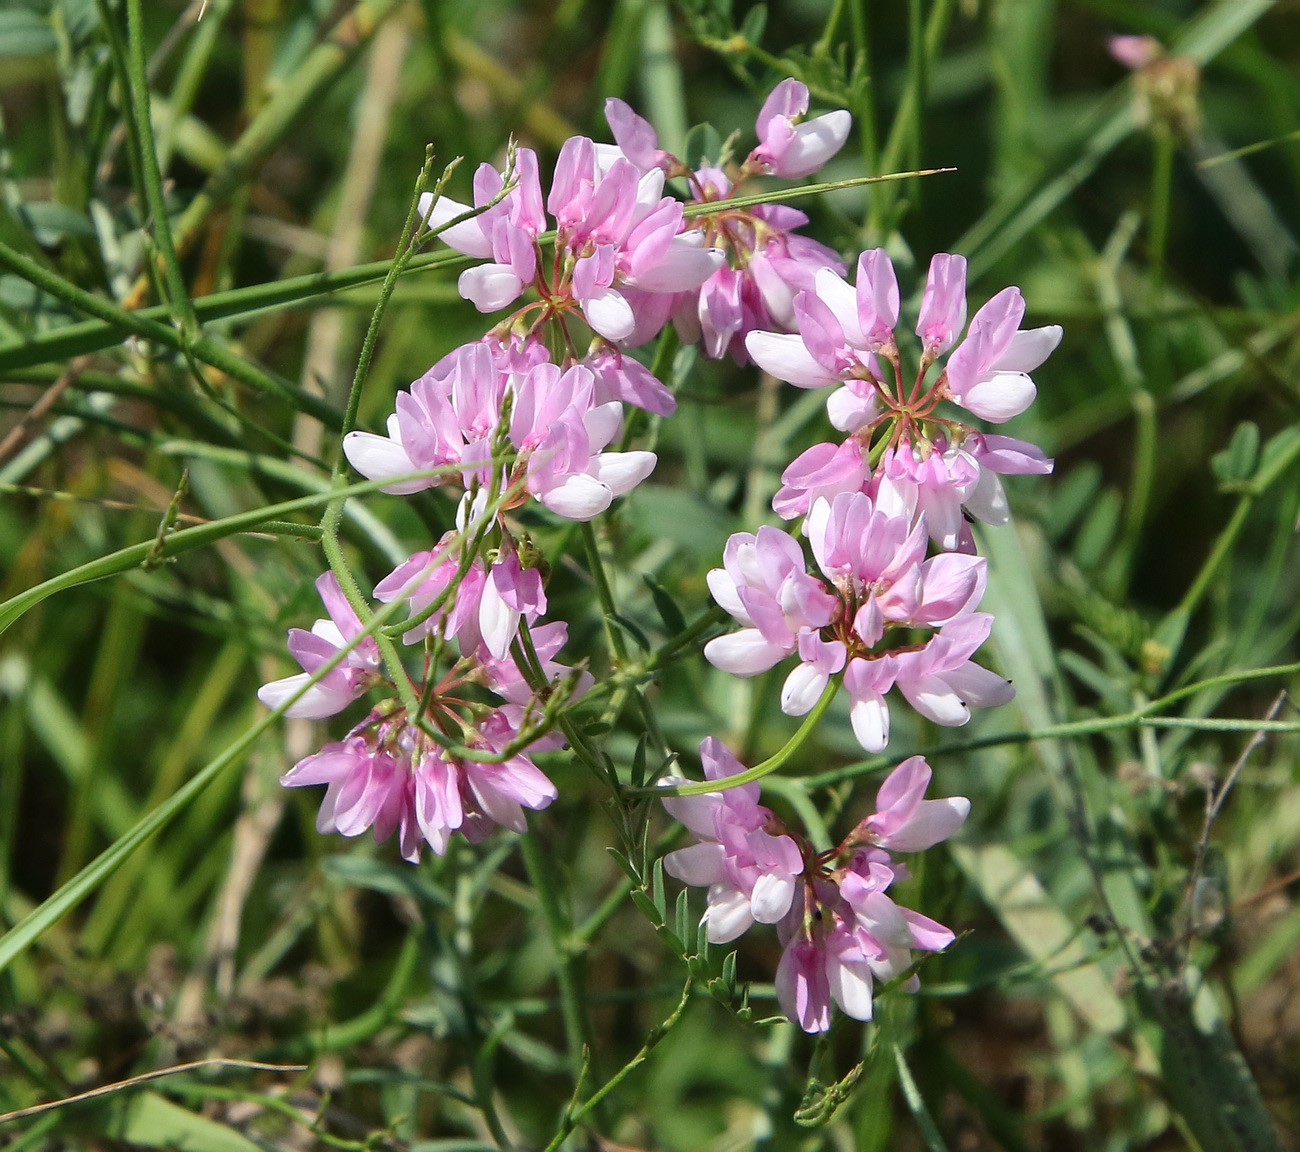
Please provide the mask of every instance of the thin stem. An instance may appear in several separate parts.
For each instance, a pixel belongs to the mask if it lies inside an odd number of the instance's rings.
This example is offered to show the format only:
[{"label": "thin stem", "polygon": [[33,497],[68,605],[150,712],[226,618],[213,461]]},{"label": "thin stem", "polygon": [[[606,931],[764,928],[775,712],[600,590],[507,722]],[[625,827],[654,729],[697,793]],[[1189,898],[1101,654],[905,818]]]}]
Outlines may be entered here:
[{"label": "thin stem", "polygon": [[608,644],[615,659],[616,666],[621,667],[627,660],[626,646],[623,635],[612,618],[618,614],[608,576],[599,550],[599,546],[592,523],[588,521],[580,524],[580,533],[587,556],[589,569],[593,578],[604,617],[604,625]]},{"label": "thin stem", "polygon": [[659,1025],[652,1029],[642,1047],[628,1063],[580,1106],[569,1109],[558,1131],[543,1152],[557,1152],[569,1135],[587,1115],[637,1067],[647,1059],[651,1051],[680,1020],[689,1001],[693,988],[693,980],[688,977],[678,1004],[670,1015]]},{"label": "thin stem", "polygon": [[[392,477],[360,482],[329,492],[311,494],[169,533],[159,542],[153,538],[87,562],[21,592],[0,604],[0,633],[27,611],[54,593],[134,569],[148,559],[162,560],[239,533],[263,531],[263,526],[286,514],[321,506],[340,494],[353,495],[376,492],[388,484],[401,481]],[[454,466],[428,470],[411,476],[448,474],[459,470]],[[396,613],[386,607],[382,611],[384,623]]]},{"label": "thin stem", "polygon": [[408,1000],[412,984],[419,970],[421,929],[413,926],[408,932],[386,985],[372,1006],[351,1019],[325,1028],[316,1037],[304,1036],[274,1046],[269,1050],[277,1057],[315,1057],[322,1053],[350,1048],[369,1039],[395,1019]]},{"label": "thin stem", "polygon": [[553,875],[541,846],[539,833],[534,821],[529,822],[533,825],[521,839],[521,849],[528,876],[538,896],[539,905],[557,958],[557,978],[559,985],[562,1015],[571,1069],[576,1080],[582,1077],[590,1045],[590,1029],[584,1007],[582,966],[579,951],[582,946],[573,938],[571,925],[561,906]]},{"label": "thin stem", "polygon": [[779,769],[797,753],[821,721],[838,691],[841,678],[835,677],[830,680],[819,699],[796,732],[779,751],[755,767],[737,775],[718,780],[702,781],[671,787],[633,788],[623,790],[630,795],[686,796],[703,795],[735,788],[757,780]]},{"label": "thin stem", "polygon": [[984,737],[938,746],[918,748],[876,757],[824,773],[798,778],[805,789],[822,788],[881,769],[918,753],[930,758],[998,746],[1020,744],[1041,740],[1064,740],[1139,727],[1164,728],[1187,728],[1212,731],[1300,731],[1300,723],[1243,719],[1204,719],[1160,716],[1154,715],[1185,698],[1215,687],[1294,675],[1300,671],[1300,662],[1224,674],[1181,688],[1120,716],[1103,717]]},{"label": "thin stem", "polygon": [[1153,299],[1159,296],[1163,282],[1165,258],[1171,200],[1172,169],[1176,142],[1173,132],[1167,125],[1156,124],[1153,131],[1154,151],[1150,203],[1149,258],[1151,277],[1151,292]]},{"label": "thin stem", "polygon": [[136,140],[146,204],[153,223],[153,236],[161,260],[168,297],[182,331],[189,341],[199,336],[199,326],[182,273],[167,212],[150,111],[149,85],[145,55],[141,0],[127,0],[128,66],[125,78],[130,112],[130,124]]},{"label": "thin stem", "polygon": [[338,414],[331,406],[288,382],[258,368],[230,351],[222,344],[205,337],[189,341],[178,331],[144,314],[132,312],[82,289],[0,241],[0,266],[81,312],[106,322],[112,334],[107,343],[120,342],[124,333],[140,337],[202,361],[260,392],[267,392],[295,407],[308,412],[331,427],[338,427]]},{"label": "thin stem", "polygon": [[1255,500],[1288,469],[1300,453],[1300,441],[1292,441],[1287,448],[1270,461],[1268,469],[1256,475],[1244,492],[1228,524],[1220,534],[1207,560],[1175,611],[1189,616],[1208,589],[1220,566],[1229,554]]},{"label": "thin stem", "polygon": [[[318,273],[207,295],[192,302],[200,321],[222,318],[238,318],[272,309],[302,305],[326,295],[383,281],[391,265],[386,259],[331,273]],[[134,332],[117,311],[106,314],[97,308],[72,305],[97,320],[67,325],[55,330],[0,345],[0,371],[68,360],[75,356],[111,348],[121,342],[123,329]],[[684,213],[690,217],[778,201],[784,203],[836,189],[950,172],[953,168],[937,168],[905,173],[895,173],[780,189],[712,203],[685,205]],[[412,258],[407,271],[439,268],[450,271],[473,264],[473,259],[454,251],[439,251]],[[340,425],[339,414],[315,396],[295,393],[295,403],[334,429]],[[168,317],[170,311],[165,307],[145,308],[126,314],[145,321]],[[64,296],[27,275],[21,267],[5,264],[12,271],[63,300]],[[448,222],[447,228],[483,211],[476,209]],[[193,350],[202,360],[209,346],[206,340]],[[240,380],[236,372],[215,361],[206,361]],[[552,242],[554,233],[538,236],[539,244]],[[90,299],[103,306],[104,302],[91,295]]]}]

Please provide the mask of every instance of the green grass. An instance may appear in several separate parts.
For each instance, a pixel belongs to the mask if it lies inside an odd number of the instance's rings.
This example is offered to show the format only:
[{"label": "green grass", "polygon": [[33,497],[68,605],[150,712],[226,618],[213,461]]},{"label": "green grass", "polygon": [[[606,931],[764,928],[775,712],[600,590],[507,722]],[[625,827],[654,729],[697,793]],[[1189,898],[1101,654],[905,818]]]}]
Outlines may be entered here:
[{"label": "green grass", "polygon": [[[205,11],[133,0],[23,0],[0,12],[0,1062],[0,1114],[127,1082],[82,1102],[1,1123],[12,1147],[102,1147],[109,1138],[157,1148],[532,1148],[795,1149],[1232,1150],[1300,1147],[1297,728],[1300,471],[1296,230],[1300,228],[1300,42],[1286,6],[1263,0],[778,1],[767,7],[699,0],[294,3],[210,0]],[[783,463],[827,434],[820,397],[764,389],[755,372],[664,348],[681,411],[638,430],[661,454],[655,477],[584,533],[536,516],[529,528],[551,564],[551,602],[597,674],[636,661],[646,681],[612,680],[598,703],[568,715],[577,752],[543,757],[561,795],[521,839],[504,834],[409,867],[390,845],[317,836],[313,797],[279,789],[277,775],[342,727],[269,717],[254,688],[286,673],[284,629],[309,621],[325,556],[370,582],[451,525],[451,502],[437,492],[398,501],[368,482],[340,488],[339,430],[380,425],[397,390],[485,324],[453,287],[466,259],[441,247],[408,254],[399,239],[428,144],[461,199],[479,161],[501,162],[512,135],[550,159],[574,130],[604,139],[603,98],[627,98],[677,147],[697,122],[747,133],[766,90],[789,74],[808,82],[817,108],[848,107],[856,133],[805,200],[812,234],[846,253],[885,246],[912,292],[935,250],[969,257],[973,301],[1018,283],[1035,324],[1063,323],[1065,343],[1037,374],[1039,402],[1011,428],[1058,458],[1053,477],[1011,486],[1016,525],[984,533],[997,664],[1017,685],[1015,704],[942,732],[900,716],[888,756],[863,758],[840,700],[765,785],[765,800],[831,843],[867,811],[884,769],[916,750],[931,758],[941,793],[969,795],[974,814],[958,840],[916,862],[905,900],[957,928],[959,942],[921,967],[921,993],[885,992],[870,1026],[844,1019],[815,1042],[777,1016],[773,936],[709,948],[695,930],[702,905],[652,864],[674,835],[660,811],[612,803],[605,775],[652,771],[715,732],[756,763],[781,753],[797,725],[779,713],[775,677],[738,682],[708,667],[697,647],[714,623],[704,579],[728,534],[762,522]],[[1197,66],[1196,127],[1144,118],[1106,38],[1147,31]],[[141,1074],[215,1056],[279,1066],[209,1065],[132,1083]]]}]

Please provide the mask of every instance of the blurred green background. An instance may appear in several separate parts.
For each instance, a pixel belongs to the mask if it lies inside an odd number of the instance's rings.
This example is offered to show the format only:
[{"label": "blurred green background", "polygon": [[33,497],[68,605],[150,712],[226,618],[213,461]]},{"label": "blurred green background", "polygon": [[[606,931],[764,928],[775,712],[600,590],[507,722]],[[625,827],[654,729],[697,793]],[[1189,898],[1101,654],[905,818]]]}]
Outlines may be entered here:
[{"label": "blurred green background", "polygon": [[[441,164],[464,156],[449,191],[466,199],[474,166],[501,162],[510,136],[551,158],[573,132],[605,139],[603,99],[626,98],[678,149],[697,122],[749,139],[764,94],[787,74],[810,85],[815,109],[849,108],[856,130],[821,180],[942,167],[953,171],[801,199],[812,234],[846,254],[884,245],[913,299],[934,251],[968,256],[973,305],[1017,283],[1034,324],[1063,323],[1065,342],[1038,374],[1039,402],[1009,428],[1057,457],[1054,476],[1012,486],[1016,527],[987,533],[996,662],[1020,690],[1016,704],[942,735],[900,718],[888,763],[928,750],[940,793],[970,795],[974,814],[959,842],[916,862],[904,899],[964,934],[921,969],[921,995],[887,994],[871,1027],[845,1020],[821,1043],[772,1022],[776,939],[751,932],[734,963],[753,1008],[748,1022],[698,988],[675,1027],[590,1115],[568,1146],[610,1149],[1249,1149],[1300,1146],[1300,802],[1293,704],[1277,695],[1296,683],[1300,168],[1300,10],[1292,0],[899,0],[416,2],[148,1],[138,36],[113,0],[8,0],[0,11],[0,576],[4,597],[156,534],[181,484],[178,528],[323,490],[343,400],[427,143]],[[18,1109],[183,1061],[215,1057],[311,1065],[306,1073],[207,1067],[4,1125],[13,1147],[404,1148],[544,1147],[565,1105],[617,1072],[679,1000],[687,967],[631,901],[609,853],[625,823],[603,788],[556,753],[543,759],[562,794],[532,833],[562,904],[547,910],[510,835],[410,868],[389,846],[317,837],[314,795],[281,795],[276,776],[320,744],[325,726],[286,721],[216,771],[143,848],[123,837],[261,718],[255,685],[287,673],[283,631],[312,619],[321,555],[311,538],[244,534],[56,594],[13,620],[0,642],[0,918],[17,929],[0,939],[0,1111]],[[773,520],[768,503],[785,463],[829,434],[821,399],[684,351],[672,365],[680,412],[653,430],[660,467],[603,525],[621,611],[657,646],[671,634],[642,577],[695,617],[727,534]],[[750,759],[775,751],[794,728],[778,709],[779,677],[736,684],[693,655],[667,668],[650,694],[666,743],[690,763],[699,738],[716,732]],[[398,389],[486,325],[435,261],[399,281],[362,402],[363,423],[379,427]],[[839,710],[766,801],[838,836],[869,810],[885,760],[864,761]],[[374,580],[450,525],[449,499],[351,501],[345,535],[358,567]],[[564,532],[540,517],[531,526],[552,561],[552,613],[571,620],[572,655],[606,668],[600,619]],[[584,988],[591,1069],[575,1094],[582,1053],[559,1008],[565,980]],[[1114,34],[1151,34],[1165,53],[1135,76],[1107,52]],[[148,81],[159,174],[142,163],[128,111]],[[598,738],[625,772],[643,726],[634,712]],[[183,292],[148,270],[161,242],[155,205],[167,215]],[[1234,785],[1207,836],[1205,815],[1231,772]],[[170,345],[130,316],[142,315],[184,336]]]}]

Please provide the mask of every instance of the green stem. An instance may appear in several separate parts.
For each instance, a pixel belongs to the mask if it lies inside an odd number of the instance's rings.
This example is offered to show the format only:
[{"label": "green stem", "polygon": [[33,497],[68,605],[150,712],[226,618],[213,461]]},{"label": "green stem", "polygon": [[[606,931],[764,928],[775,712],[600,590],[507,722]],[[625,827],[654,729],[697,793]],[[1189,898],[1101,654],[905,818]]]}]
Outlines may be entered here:
[{"label": "green stem", "polygon": [[[386,259],[328,273],[317,273],[212,294],[192,301],[200,322],[224,318],[243,318],[268,310],[306,304],[322,296],[383,281],[392,263]],[[121,342],[124,325],[119,310],[106,314],[97,307],[87,308],[73,305],[97,320],[72,324],[29,338],[0,345],[0,371],[68,360],[76,356],[110,348]],[[836,189],[936,174],[953,170],[943,168],[858,178],[776,190],[711,203],[685,206],[685,215],[692,216],[774,202],[784,203]],[[473,259],[458,252],[444,250],[415,257],[409,262],[407,271],[439,268],[451,271],[473,264]],[[335,429],[339,426],[339,414],[308,393],[301,393],[303,407]],[[164,306],[124,313],[139,320],[165,319],[170,311]],[[554,233],[545,233],[537,238],[544,245],[554,240]],[[477,213],[478,209],[448,223],[449,227]],[[22,268],[6,264],[11,270],[28,280]],[[328,419],[312,409],[313,404],[329,413]],[[233,375],[227,368],[212,362],[214,366]],[[99,305],[105,304],[98,297],[89,297]]]},{"label": "green stem", "polygon": [[[383,281],[392,262],[385,259],[331,272],[313,273],[263,284],[209,294],[191,302],[201,323],[221,319],[242,319],[272,309],[305,305],[318,298]],[[0,345],[0,368],[8,370],[70,359],[84,354],[109,348],[121,341],[120,323],[115,317],[71,324],[15,342]],[[473,259],[449,249],[414,257],[408,265],[408,271],[443,268],[453,270],[471,264]],[[147,320],[166,319],[170,311],[165,305],[134,310],[130,315]]]},{"label": "green stem", "polygon": [[617,667],[621,667],[628,659],[624,637],[612,618],[618,614],[608,576],[599,550],[599,546],[594,527],[589,520],[580,524],[580,533],[587,556],[589,569],[593,578],[604,617],[604,626],[608,643]]},{"label": "green stem", "polygon": [[719,780],[702,781],[670,787],[634,788],[624,790],[627,795],[688,796],[702,795],[723,791],[753,782],[779,769],[797,753],[821,721],[838,691],[841,680],[837,677],[830,680],[816,704],[796,732],[779,751],[758,765],[742,773]]},{"label": "green stem", "polygon": [[[364,628],[318,667],[293,694],[264,716],[189,779],[187,783],[145,816],[90,863],[0,937],[0,972],[5,969],[46,931],[110,877],[142,845],[203,792],[233,764],[242,762],[249,749],[294,703],[344,661],[354,648],[397,612],[400,605],[396,602],[383,607]],[[144,548],[151,549],[156,545],[152,541]],[[178,533],[166,539],[175,540]]]},{"label": "green stem", "polygon": [[169,166],[174,138],[182,120],[187,116],[192,108],[226,19],[233,5],[233,0],[212,0],[205,8],[202,19],[194,30],[190,44],[177,70],[167,102],[168,114],[158,140],[158,164],[164,172]]},{"label": "green stem", "polygon": [[1173,133],[1167,125],[1155,125],[1153,133],[1154,149],[1150,206],[1149,259],[1151,275],[1151,291],[1153,299],[1159,295],[1163,281],[1171,198],[1172,169],[1176,143]]},{"label": "green stem", "polygon": [[579,1123],[613,1091],[636,1068],[647,1059],[653,1049],[681,1019],[693,989],[692,979],[688,977],[678,1004],[670,1015],[659,1025],[652,1029],[642,1047],[632,1059],[580,1106],[572,1107],[568,1110],[560,1128],[546,1147],[545,1152],[556,1152]]},{"label": "green stem", "polygon": [[206,363],[258,391],[269,393],[298,409],[305,411],[331,427],[337,427],[339,420],[336,410],[316,397],[256,367],[227,349],[223,344],[206,337],[189,341],[177,330],[140,313],[134,313],[80,288],[0,241],[0,266],[10,271],[77,310],[106,322],[114,334],[111,342],[120,342],[124,334],[135,335]]},{"label": "green stem", "polygon": [[573,937],[571,925],[561,906],[549,864],[541,848],[540,837],[535,821],[530,820],[531,827],[521,839],[521,849],[528,876],[538,896],[539,905],[555,952],[562,1013],[570,1065],[575,1080],[581,1076],[590,1051],[590,1028],[584,1007],[581,945]]},{"label": "green stem", "polygon": [[[165,536],[160,547],[155,539],[129,546],[69,570],[21,592],[0,604],[0,634],[31,608],[54,593],[131,570],[152,556],[158,559],[169,558],[239,533],[263,531],[263,525],[289,513],[322,506],[342,492],[348,495],[372,493],[395,481],[391,478],[361,482],[328,492],[311,494],[174,532]],[[457,468],[437,468],[416,475],[430,475],[457,472]],[[384,621],[394,615],[385,609]]]},{"label": "green stem", "polygon": [[178,220],[174,235],[178,249],[187,250],[212,212],[243,184],[290,130],[298,115],[317,100],[374,32],[380,22],[399,6],[402,0],[361,0],[320,45],[312,50],[261,109],[228,152],[220,168],[212,174]]},{"label": "green stem", "polygon": [[199,337],[199,325],[184,280],[167,212],[150,111],[149,85],[145,55],[141,0],[127,0],[128,57],[125,81],[130,112],[129,123],[135,139],[140,161],[140,173],[146,205],[153,222],[153,235],[161,260],[169,301],[181,329],[188,341]]},{"label": "green stem", "polygon": [[1162,717],[1155,714],[1186,698],[1216,687],[1300,674],[1300,662],[1290,664],[1223,674],[1181,688],[1120,716],[1103,717],[978,738],[935,747],[918,748],[876,757],[827,772],[800,778],[804,789],[822,788],[881,769],[914,755],[921,754],[929,758],[999,746],[1029,743],[1040,740],[1064,740],[1138,727],[1165,728],[1172,727],[1199,728],[1216,731],[1300,730],[1300,723],[1241,719],[1210,719]]}]

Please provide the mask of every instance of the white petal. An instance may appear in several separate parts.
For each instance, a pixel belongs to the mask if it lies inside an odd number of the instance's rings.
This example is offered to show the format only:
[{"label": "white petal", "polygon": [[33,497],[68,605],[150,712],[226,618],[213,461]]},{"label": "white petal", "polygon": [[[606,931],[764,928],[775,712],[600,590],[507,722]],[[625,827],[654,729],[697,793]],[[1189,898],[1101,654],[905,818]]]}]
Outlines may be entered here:
[{"label": "white petal", "polygon": [[720,883],[724,878],[725,849],[720,843],[706,842],[689,846],[666,854],[663,861],[665,870],[674,877],[689,885],[700,886],[710,886]]},{"label": "white petal", "polygon": [[840,150],[846,140],[852,124],[851,114],[844,110],[837,110],[795,126],[795,139],[775,169],[776,174],[788,178],[796,178],[808,175],[820,168]]},{"label": "white petal", "polygon": [[743,624],[752,625],[753,622],[739,598],[735,580],[723,569],[711,569],[706,577],[706,582],[716,602],[727,612]]},{"label": "white petal", "polygon": [[624,495],[648,476],[655,468],[657,461],[656,453],[645,451],[602,453],[595,457],[590,468],[591,474],[609,489],[613,496]]},{"label": "white petal", "polygon": [[[322,719],[336,714],[344,709],[356,697],[350,692],[339,692],[319,683],[310,688],[293,704],[284,711],[283,716],[290,718]],[[311,678],[306,672],[262,685],[257,694],[259,699],[267,708],[275,709],[301,689]]]},{"label": "white petal", "polygon": [[995,423],[1001,423],[1025,411],[1032,403],[1036,395],[1036,388],[1030,376],[1017,372],[996,371],[991,376],[979,380],[967,389],[958,400],[961,405],[976,415]]},{"label": "white petal", "polygon": [[705,645],[704,654],[711,663],[723,671],[739,676],[752,676],[767,670],[788,654],[788,650],[766,641],[757,629],[743,629],[737,632],[715,638]]},{"label": "white petal", "polygon": [[703,919],[707,926],[707,938],[710,943],[721,944],[735,939],[753,924],[753,918],[749,900],[742,892],[719,885],[710,890],[708,908]]},{"label": "white petal", "polygon": [[518,298],[523,289],[523,282],[508,266],[497,264],[487,264],[468,269],[462,273],[458,281],[458,290],[461,296],[473,303],[480,312],[495,311],[508,305]]},{"label": "white petal", "polygon": [[621,433],[623,420],[622,405],[619,401],[612,401],[596,406],[584,414],[583,421],[591,450],[599,451]]},{"label": "white petal", "polygon": [[892,851],[909,852],[925,850],[949,837],[961,827],[969,814],[970,802],[966,797],[949,797],[919,803],[911,818],[894,833],[879,840],[880,845]]},{"label": "white petal", "polygon": [[856,289],[832,268],[823,268],[816,273],[815,280],[816,295],[826,304],[839,323],[848,344],[855,348],[862,349],[866,347],[867,342],[859,323]]},{"label": "white petal", "polygon": [[764,873],[755,883],[750,897],[751,911],[754,920],[760,923],[775,924],[788,912],[795,894],[796,886],[793,877],[784,874]]},{"label": "white petal", "polygon": [[621,293],[613,289],[602,289],[589,298],[580,301],[581,309],[590,327],[606,339],[617,342],[630,336],[635,328],[635,318],[631,307]]},{"label": "white petal", "polygon": [[494,580],[489,579],[484,582],[479,609],[479,625],[481,637],[490,654],[498,660],[505,659],[519,626],[520,613],[510,608],[499,593]]},{"label": "white petal", "polygon": [[[410,459],[402,445],[388,438],[361,431],[354,431],[344,436],[343,447],[346,457],[356,471],[369,479],[381,479],[392,476],[406,475],[419,470]],[[404,481],[386,486],[382,490],[391,494],[410,494],[436,485],[440,481],[437,476]]]},{"label": "white petal", "polygon": [[662,259],[630,281],[631,285],[652,292],[668,292],[687,291],[697,288],[720,268],[725,258],[723,250],[714,248],[701,248],[689,243],[681,242],[681,237],[674,237]]},{"label": "white petal", "polygon": [[865,961],[848,963],[832,961],[828,966],[828,973],[831,995],[847,1015],[861,1021],[869,1021],[872,1017],[873,1002],[872,998],[873,982],[870,967]]},{"label": "white petal", "polygon": [[922,715],[938,724],[946,726],[962,726],[970,720],[970,711],[966,704],[944,680],[936,676],[926,675],[912,681],[899,681],[898,687],[910,704]]},{"label": "white petal", "polygon": [[965,506],[968,512],[981,521],[997,526],[1005,525],[1011,518],[1004,488],[997,474],[987,467],[982,467],[979,479],[975,487],[966,499]]},{"label": "white petal", "polygon": [[[467,255],[479,258],[490,258],[492,254],[492,244],[482,231],[478,216],[440,231],[438,238],[451,247]],[[446,197],[440,197],[430,211],[431,193],[423,193],[419,199],[418,210],[421,218],[425,218],[429,229],[438,228],[458,216],[470,210],[468,206]]]},{"label": "white petal", "polygon": [[1060,343],[1063,331],[1059,325],[1051,325],[1040,328],[1019,331],[1013,336],[1010,345],[996,363],[998,371],[1031,372],[1041,365]]},{"label": "white petal", "polygon": [[751,358],[762,370],[779,379],[805,388],[822,387],[836,380],[810,353],[800,335],[758,331],[746,335],[745,344]]},{"label": "white petal", "polygon": [[827,398],[827,412],[831,425],[841,431],[848,433],[854,432],[871,421],[877,413],[877,405],[874,395],[863,399],[847,386],[838,389]]},{"label": "white petal", "polygon": [[889,732],[889,715],[888,706],[883,697],[875,696],[871,698],[855,700],[850,711],[851,724],[856,738],[865,750],[873,753],[883,751],[888,742]]},{"label": "white petal", "polygon": [[783,686],[781,698],[781,709],[786,715],[797,716],[804,715],[813,708],[827,684],[829,676],[809,663],[800,663],[790,672]]},{"label": "white petal", "polygon": [[586,474],[575,474],[567,477],[557,485],[537,497],[542,504],[559,515],[577,521],[587,521],[607,508],[612,500],[612,493],[607,485]]}]

